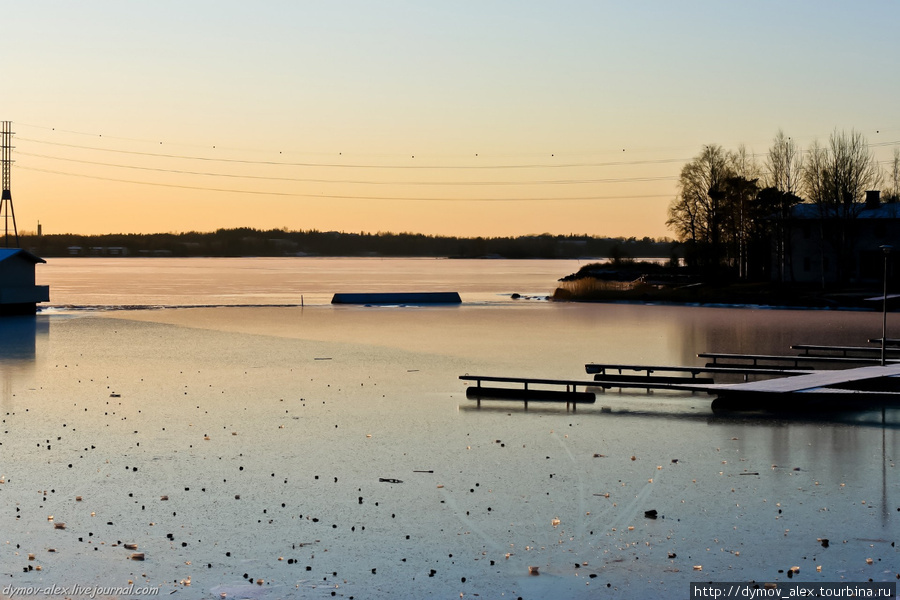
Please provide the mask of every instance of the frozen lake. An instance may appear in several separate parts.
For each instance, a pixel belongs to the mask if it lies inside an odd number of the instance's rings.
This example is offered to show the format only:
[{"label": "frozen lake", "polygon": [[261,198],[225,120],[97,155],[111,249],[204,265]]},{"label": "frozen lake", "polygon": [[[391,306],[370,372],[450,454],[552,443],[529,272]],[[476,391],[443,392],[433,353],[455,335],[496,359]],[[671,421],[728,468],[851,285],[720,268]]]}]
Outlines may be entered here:
[{"label": "frozen lake", "polygon": [[[578,269],[576,261],[457,261],[346,259],[71,259],[38,267],[38,283],[50,284],[53,308],[32,319],[0,322],[0,534],[0,596],[7,586],[135,587],[135,593],[108,593],[108,597],[137,598],[145,585],[177,598],[685,598],[690,581],[787,581],[792,567],[794,580],[816,582],[897,581],[900,507],[896,462],[900,445],[898,410],[800,415],[715,415],[706,396],[607,392],[573,414],[562,406],[496,402],[474,406],[457,377],[463,373],[585,379],[584,363],[701,364],[697,351],[784,353],[792,343],[859,344],[880,333],[880,313],[550,303],[536,299],[551,292],[556,279]],[[333,291],[460,291],[464,304],[451,307],[329,306]],[[189,308],[111,310],[122,306],[160,306]],[[512,292],[534,298],[514,302]]]}]

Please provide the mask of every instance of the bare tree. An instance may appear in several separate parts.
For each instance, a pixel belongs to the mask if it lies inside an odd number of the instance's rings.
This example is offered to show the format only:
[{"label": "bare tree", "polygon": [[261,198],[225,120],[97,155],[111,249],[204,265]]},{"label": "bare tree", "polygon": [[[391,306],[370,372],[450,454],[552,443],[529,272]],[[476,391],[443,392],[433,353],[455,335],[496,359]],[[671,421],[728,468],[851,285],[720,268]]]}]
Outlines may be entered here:
[{"label": "bare tree", "polygon": [[723,229],[723,233],[729,237],[731,249],[729,256],[732,265],[737,267],[739,277],[746,278],[748,274],[748,247],[755,228],[755,212],[757,195],[759,190],[760,167],[746,147],[741,143],[736,151],[727,153],[729,171],[725,188],[726,209],[731,221]]},{"label": "bare tree", "polygon": [[685,195],[680,191],[678,196],[673,200],[668,209],[668,213],[669,217],[665,225],[674,230],[677,239],[683,242],[694,244],[699,240],[701,235],[700,226],[699,204],[689,195]]},{"label": "bare tree", "polygon": [[683,167],[679,179],[679,193],[669,208],[669,219],[667,223],[686,244],[691,262],[715,270],[723,266],[733,269],[740,278],[747,278],[750,271],[750,248],[754,238],[761,238],[760,223],[770,215],[760,215],[758,201],[760,169],[751,152],[742,144],[735,152],[727,152],[719,145],[706,145],[700,153]]},{"label": "bare tree", "polygon": [[790,219],[792,207],[800,201],[798,194],[802,181],[804,162],[802,152],[791,138],[784,135],[783,131],[779,129],[768,152],[765,165],[767,171],[765,179],[767,188],[771,188],[777,191],[766,194],[777,203],[777,225],[774,237],[779,279],[783,282],[793,279],[793,270],[791,244],[791,223]]},{"label": "bare tree", "polygon": [[[803,180],[807,198],[818,206],[823,240],[829,240],[837,256],[837,277],[839,282],[845,281],[851,273],[852,250],[855,243],[855,219],[863,209],[866,190],[876,188],[881,182],[882,174],[863,134],[853,131],[849,133],[835,131],[830,135],[828,147],[823,147],[816,140],[809,148]],[[825,276],[825,255],[822,247],[823,285]]]},{"label": "bare tree", "polygon": [[828,150],[821,145],[818,140],[814,140],[808,149],[803,174],[803,185],[807,199],[818,207],[820,231],[820,260],[821,284],[824,289],[826,283],[826,268],[827,264],[825,250],[826,230],[834,216],[829,210],[828,157]]},{"label": "bare tree", "polygon": [[800,188],[804,162],[802,152],[791,138],[784,135],[783,131],[779,129],[768,152],[765,164],[767,171],[765,181],[766,187],[772,187],[783,193],[796,194]]},{"label": "bare tree", "polygon": [[900,201],[900,147],[895,147],[893,151],[893,157],[887,175],[888,184],[884,191],[884,197],[886,202],[896,202]]},{"label": "bare tree", "polygon": [[725,181],[730,174],[726,152],[718,144],[704,146],[702,152],[683,167],[678,182],[678,195],[669,208],[669,217],[667,224],[674,229],[681,240],[689,242],[695,249],[703,248],[702,256],[694,256],[705,264],[711,264],[718,260],[720,241],[720,226],[723,220],[723,205]]},{"label": "bare tree", "polygon": [[818,206],[823,206],[827,204],[829,194],[827,181],[828,177],[828,150],[822,146],[818,140],[814,140],[808,149],[802,176],[803,190],[807,199]]},{"label": "bare tree", "polygon": [[863,134],[853,131],[839,133],[835,131],[831,136],[829,142],[832,165],[832,179],[834,187],[835,200],[848,209],[854,208],[858,214],[864,200],[866,190],[873,189],[879,186],[882,180],[882,174]]}]

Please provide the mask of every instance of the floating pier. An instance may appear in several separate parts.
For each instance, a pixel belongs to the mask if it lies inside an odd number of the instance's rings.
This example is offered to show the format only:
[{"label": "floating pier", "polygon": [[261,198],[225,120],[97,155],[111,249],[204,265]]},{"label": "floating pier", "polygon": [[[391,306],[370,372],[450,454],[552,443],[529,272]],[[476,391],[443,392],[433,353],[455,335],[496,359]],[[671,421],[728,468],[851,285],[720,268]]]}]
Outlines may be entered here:
[{"label": "floating pier", "polygon": [[461,298],[457,292],[419,292],[407,293],[402,292],[398,293],[334,293],[331,304],[387,305],[454,304],[461,304]]},{"label": "floating pier", "polygon": [[[860,357],[795,355],[776,355],[754,354],[720,353],[707,352],[696,354],[700,358],[713,359],[709,366],[726,366],[718,360],[750,360],[753,367],[759,365],[759,361],[793,363],[793,368],[799,368],[799,363],[820,362],[824,363],[845,364],[876,363],[880,365],[880,358]],[[740,365],[727,365],[731,367]]]},{"label": "floating pier", "polygon": [[[803,344],[791,345],[791,349],[802,350],[802,356],[816,356],[820,357],[833,356],[833,354],[826,355],[818,354],[811,354],[814,352],[838,352],[844,357],[848,357],[850,353],[855,353],[875,355],[880,355],[881,351],[881,347],[861,346],[834,346]],[[885,353],[897,355],[900,354],[900,348],[896,347],[885,347]]]},{"label": "floating pier", "polygon": [[[475,381],[477,386],[469,387],[466,391],[467,398],[477,400],[479,408],[482,400],[509,400],[524,401],[526,410],[529,401],[536,402],[565,402],[567,409],[571,406],[574,411],[578,403],[593,403],[597,400],[593,392],[587,391],[587,387],[598,385],[592,381],[563,380],[530,378],[489,376],[463,375],[458,378],[464,381]],[[522,388],[496,387],[482,386],[482,382],[522,384]],[[535,385],[559,387],[565,386],[565,390],[553,390],[534,388]],[[577,392],[577,387],[582,387],[585,391]]]},{"label": "floating pier", "polygon": [[[465,375],[458,377],[464,381],[474,381],[476,385],[467,389],[466,396],[479,402],[483,399],[524,401],[526,408],[529,401],[563,401],[574,410],[577,403],[593,403],[596,397],[590,388],[604,390],[609,388],[663,390],[691,393],[703,392],[717,396],[711,407],[739,410],[767,409],[772,410],[796,409],[813,406],[854,410],[870,406],[900,403],[900,360],[891,360],[883,367],[878,358],[806,354],[795,356],[752,354],[698,353],[698,358],[712,358],[715,364],[704,367],[588,363],[585,372],[596,374],[593,381],[558,379]],[[873,347],[798,345],[793,349],[822,352],[881,351]],[[715,383],[710,377],[700,377],[700,373],[744,375],[743,383]],[[800,362],[820,362],[841,367],[862,363],[870,365],[828,370],[799,369]],[[793,361],[795,368],[760,365],[759,361]],[[717,359],[750,360],[752,364],[716,364]],[[521,387],[504,387],[484,386],[482,382],[513,384]],[[749,375],[774,377],[765,380],[748,381]],[[670,373],[683,373],[690,376],[654,375],[655,372]],[[565,389],[540,389],[533,386],[553,387]],[[633,371],[644,375],[626,374],[622,371]]]},{"label": "floating pier", "polygon": [[745,382],[751,374],[753,375],[786,376],[811,373],[815,370],[811,368],[801,369],[745,365],[724,365],[699,367],[689,366],[669,366],[589,363],[585,365],[585,373],[592,374],[603,375],[605,380],[616,380],[616,374],[610,375],[608,371],[614,371],[621,375],[624,371],[643,372],[648,376],[656,372],[686,373],[691,375],[691,381],[697,381],[697,375],[702,373],[717,374],[734,374],[743,375]]},{"label": "floating pier", "polygon": [[861,408],[866,404],[876,404],[895,403],[900,401],[900,365],[896,364],[869,366],[829,371],[824,371],[774,380],[767,380],[736,384],[718,384],[711,386],[709,392],[718,396],[713,406],[740,409],[765,408],[769,409],[776,408],[782,409],[814,404],[850,409]]}]

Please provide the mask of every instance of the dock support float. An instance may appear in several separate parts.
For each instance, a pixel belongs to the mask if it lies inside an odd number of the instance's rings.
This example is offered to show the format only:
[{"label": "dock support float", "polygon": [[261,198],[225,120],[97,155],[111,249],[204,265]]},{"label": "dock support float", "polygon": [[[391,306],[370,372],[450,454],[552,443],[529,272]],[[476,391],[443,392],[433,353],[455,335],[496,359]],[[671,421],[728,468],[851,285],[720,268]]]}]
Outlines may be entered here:
[{"label": "dock support float", "polygon": [[[527,411],[529,402],[565,402],[567,410],[577,411],[577,403],[593,403],[596,399],[594,394],[588,391],[578,392],[577,385],[591,386],[593,382],[576,382],[565,380],[558,380],[506,377],[493,377],[464,375],[459,378],[466,381],[474,381],[475,385],[466,390],[466,397],[476,400],[479,409],[483,400],[505,400],[522,401]],[[521,384],[523,388],[486,387],[482,385],[482,381],[489,381]],[[565,386],[565,391],[557,390],[534,389],[531,385],[535,383],[540,384]]]}]

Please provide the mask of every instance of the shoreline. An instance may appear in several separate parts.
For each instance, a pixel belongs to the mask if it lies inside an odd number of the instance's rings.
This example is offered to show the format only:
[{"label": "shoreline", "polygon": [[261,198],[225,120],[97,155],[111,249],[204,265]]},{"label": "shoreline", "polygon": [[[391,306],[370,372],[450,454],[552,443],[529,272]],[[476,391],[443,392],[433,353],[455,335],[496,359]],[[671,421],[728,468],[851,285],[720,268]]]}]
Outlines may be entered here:
[{"label": "shoreline", "polygon": [[[563,302],[610,303],[644,303],[687,306],[707,306],[745,308],[829,310],[882,311],[881,297],[883,292],[860,287],[823,290],[801,285],[786,286],[779,284],[739,284],[713,285],[698,283],[678,287],[629,282],[624,284],[593,278],[582,278],[568,281],[560,281],[561,285],[555,289],[551,296],[551,301]],[[888,298],[888,311],[897,309],[897,301]]]}]

